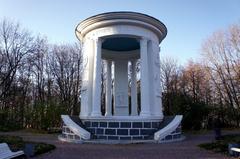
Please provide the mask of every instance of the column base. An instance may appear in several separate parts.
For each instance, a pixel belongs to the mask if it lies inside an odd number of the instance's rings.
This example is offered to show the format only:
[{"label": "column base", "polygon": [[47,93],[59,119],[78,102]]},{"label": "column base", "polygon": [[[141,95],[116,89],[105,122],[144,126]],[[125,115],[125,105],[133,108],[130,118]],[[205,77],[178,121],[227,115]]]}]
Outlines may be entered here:
[{"label": "column base", "polygon": [[92,112],[91,115],[93,117],[99,117],[103,115],[99,112]]},{"label": "column base", "polygon": [[109,113],[105,113],[105,116],[111,116],[113,115]]},{"label": "column base", "polygon": [[151,115],[150,111],[143,111],[145,112],[141,112],[140,115],[141,116],[146,116],[144,117],[148,116],[152,116]]},{"label": "column base", "polygon": [[129,116],[138,116],[138,114],[136,113],[134,113]]},{"label": "column base", "polygon": [[79,116],[89,116],[90,114],[91,113],[87,113],[83,112],[85,113],[82,112],[81,111]]},{"label": "column base", "polygon": [[159,117],[163,118],[164,114],[163,116],[163,113],[153,113],[150,115]]}]

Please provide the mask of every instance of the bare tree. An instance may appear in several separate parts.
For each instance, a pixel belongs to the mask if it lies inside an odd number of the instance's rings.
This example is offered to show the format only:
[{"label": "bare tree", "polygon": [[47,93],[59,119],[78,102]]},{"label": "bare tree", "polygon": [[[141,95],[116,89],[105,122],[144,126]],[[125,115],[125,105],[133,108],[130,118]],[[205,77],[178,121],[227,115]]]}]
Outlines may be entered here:
[{"label": "bare tree", "polygon": [[165,106],[164,109],[167,115],[168,114],[172,114],[172,99],[174,95],[177,91],[178,80],[179,76],[179,65],[178,67],[177,62],[175,59],[171,58],[167,57],[169,58],[162,58],[161,61],[161,67],[160,65],[161,71],[161,82],[163,86],[163,90],[165,98],[164,103],[165,101],[164,106]]},{"label": "bare tree", "polygon": [[0,97],[1,99],[5,97],[9,92],[13,81],[16,75],[17,71],[17,69],[23,65],[22,62],[26,55],[34,52],[35,50],[35,44],[34,39],[30,34],[29,32],[20,28],[19,24],[15,24],[10,22],[6,20],[3,20],[0,24],[0,54],[1,52],[0,59],[1,60],[0,67]]},{"label": "bare tree", "polygon": [[76,111],[79,106],[78,107],[79,101],[80,92],[81,80],[80,80],[82,69],[82,59],[81,50],[80,48],[77,44],[73,46],[68,45],[56,46],[55,45],[51,53],[51,58],[50,64],[51,70],[55,78],[57,86],[57,91],[59,91],[60,98],[63,104],[64,104],[69,108],[68,111],[72,114],[76,114]]},{"label": "bare tree", "polygon": [[239,76],[240,60],[240,52],[239,48],[240,44],[240,25],[232,25],[228,30],[224,31],[215,32],[212,36],[203,43],[202,48],[203,56],[205,59],[207,68],[212,80],[220,95],[221,100],[220,101],[231,110],[234,117],[237,125],[239,126],[239,122],[240,120],[238,111],[235,111],[240,109],[240,80]]}]

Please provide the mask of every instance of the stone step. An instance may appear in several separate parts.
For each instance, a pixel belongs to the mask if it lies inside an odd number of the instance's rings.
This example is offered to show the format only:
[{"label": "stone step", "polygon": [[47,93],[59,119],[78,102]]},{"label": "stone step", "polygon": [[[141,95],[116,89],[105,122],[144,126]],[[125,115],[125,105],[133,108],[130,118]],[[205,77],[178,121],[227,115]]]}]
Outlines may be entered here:
[{"label": "stone step", "polygon": [[83,142],[85,143],[89,143],[94,144],[92,143],[97,144],[134,144],[139,143],[137,144],[142,143],[156,143],[156,141],[154,140],[110,140],[96,139],[93,139],[89,140]]},{"label": "stone step", "polygon": [[160,123],[156,120],[124,120],[108,119],[110,120],[102,119],[80,119],[79,116],[74,116],[62,115],[63,125],[62,133],[59,137],[60,141],[64,141],[78,143],[91,143],[120,144],[143,143],[159,143],[180,141],[184,139],[184,135],[182,137],[181,124],[182,115],[170,116],[166,116]]},{"label": "stone step", "polygon": [[80,116],[69,116],[71,119],[73,121],[81,127],[84,128],[86,128],[85,125],[84,125],[79,117]]},{"label": "stone step", "polygon": [[81,120],[75,117],[71,117],[67,115],[61,115],[62,121],[62,134],[58,136],[59,140],[69,142],[81,142],[83,140],[89,140],[91,137],[91,133],[84,129],[86,128],[82,127],[84,126],[81,122]]},{"label": "stone step", "polygon": [[160,123],[159,128],[160,129],[161,129],[167,126],[175,117],[176,116],[165,116],[162,122]]}]

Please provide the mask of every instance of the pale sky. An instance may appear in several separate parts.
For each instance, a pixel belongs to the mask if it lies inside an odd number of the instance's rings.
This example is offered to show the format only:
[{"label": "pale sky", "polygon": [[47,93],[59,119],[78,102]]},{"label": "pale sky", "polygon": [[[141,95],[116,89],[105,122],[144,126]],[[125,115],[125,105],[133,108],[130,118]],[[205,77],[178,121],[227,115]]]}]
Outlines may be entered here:
[{"label": "pale sky", "polygon": [[161,45],[161,57],[172,57],[178,60],[180,64],[184,64],[190,59],[197,60],[200,55],[202,42],[215,31],[225,29],[230,25],[236,23],[240,23],[240,0],[85,0],[15,0],[0,0],[0,19],[7,18],[20,23],[25,28],[29,30],[34,34],[38,35],[39,34],[46,36],[51,43],[70,43],[77,42],[74,31],[77,24],[81,21],[89,17],[103,12],[120,11],[132,11],[147,14],[156,18],[163,22],[168,29],[168,35]]}]

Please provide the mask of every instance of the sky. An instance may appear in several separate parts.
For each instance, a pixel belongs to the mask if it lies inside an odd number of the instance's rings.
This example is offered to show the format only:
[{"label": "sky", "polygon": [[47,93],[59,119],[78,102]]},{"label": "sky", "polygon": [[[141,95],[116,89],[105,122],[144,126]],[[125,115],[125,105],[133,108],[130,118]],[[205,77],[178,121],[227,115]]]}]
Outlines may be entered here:
[{"label": "sky", "polygon": [[240,0],[37,0],[0,0],[0,20],[6,18],[16,22],[19,22],[23,28],[30,30],[35,35],[39,35],[46,36],[50,43],[71,43],[78,42],[74,31],[78,23],[91,16],[101,13],[115,11],[132,11],[147,14],[156,18],[163,22],[168,29],[167,37],[161,42],[161,57],[170,57],[175,59],[182,65],[186,64],[188,60],[198,61],[201,53],[201,45],[213,32],[226,29],[232,24],[240,23]]}]

